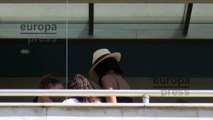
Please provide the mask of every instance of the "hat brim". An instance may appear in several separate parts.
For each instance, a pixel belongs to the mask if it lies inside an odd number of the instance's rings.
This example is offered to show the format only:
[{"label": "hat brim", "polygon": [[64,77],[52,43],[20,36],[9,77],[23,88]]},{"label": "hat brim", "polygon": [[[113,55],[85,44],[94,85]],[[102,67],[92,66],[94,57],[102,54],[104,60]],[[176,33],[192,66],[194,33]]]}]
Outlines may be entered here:
[{"label": "hat brim", "polygon": [[118,52],[113,52],[115,53],[110,53],[110,54],[104,57],[98,61],[94,64],[92,66],[89,71],[89,77],[94,79],[95,77],[96,79],[97,75],[94,69],[99,63],[108,58],[113,58],[118,62],[119,62],[121,58],[121,54]]}]

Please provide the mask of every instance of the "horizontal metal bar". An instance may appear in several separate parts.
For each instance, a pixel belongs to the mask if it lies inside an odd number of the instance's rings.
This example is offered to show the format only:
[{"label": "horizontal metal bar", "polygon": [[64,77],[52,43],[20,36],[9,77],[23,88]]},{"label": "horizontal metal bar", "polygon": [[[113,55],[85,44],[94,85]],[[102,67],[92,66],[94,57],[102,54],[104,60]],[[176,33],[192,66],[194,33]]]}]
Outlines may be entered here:
[{"label": "horizontal metal bar", "polygon": [[213,1],[211,0],[0,0],[0,3],[67,3],[65,2],[72,3],[213,3]]},{"label": "horizontal metal bar", "polygon": [[143,97],[141,96],[147,95],[151,97],[213,97],[213,90],[49,90],[31,89],[1,89],[0,92],[0,96],[113,96],[111,95],[118,96],[122,96],[139,97]]},{"label": "horizontal metal bar", "polygon": [[124,103],[120,103],[116,104],[112,103],[107,103],[103,104],[97,103],[78,103],[72,104],[68,103],[52,102],[41,103],[37,102],[38,103],[24,102],[0,102],[0,108],[5,107],[64,107],[62,108],[71,107],[79,107],[84,108],[93,107],[97,108],[98,107],[126,107],[130,108],[141,107],[146,107],[153,108],[155,107],[160,109],[161,108],[171,108],[176,107],[181,108],[179,107],[186,108],[213,108],[213,103],[175,103],[177,104],[171,103],[152,103],[148,104],[134,103],[127,103],[129,104]]},{"label": "horizontal metal bar", "polygon": [[[122,44],[128,45],[131,44],[139,44],[143,45],[148,44],[155,44],[159,45],[159,44],[163,45],[167,44],[171,44],[175,45],[180,44],[191,44],[195,45],[206,44],[213,44],[213,40],[211,39],[186,39],[165,39],[160,38],[156,39],[122,39]],[[0,45],[15,45],[19,44],[23,45],[34,44],[38,45],[41,44],[47,45],[51,44],[58,45],[65,45],[65,39],[61,38],[53,39],[51,40],[54,41],[55,39],[55,42],[49,43],[48,42],[46,43],[42,41],[47,41],[52,39],[43,39],[41,38],[36,39],[32,38],[26,39],[28,38],[0,38]],[[69,37],[69,44],[74,45],[78,45],[82,44],[86,45],[91,44],[119,44],[120,46],[121,42],[120,39],[89,39],[89,40],[85,38],[79,39],[75,38],[71,39]],[[205,79],[204,77],[203,79]]]}]

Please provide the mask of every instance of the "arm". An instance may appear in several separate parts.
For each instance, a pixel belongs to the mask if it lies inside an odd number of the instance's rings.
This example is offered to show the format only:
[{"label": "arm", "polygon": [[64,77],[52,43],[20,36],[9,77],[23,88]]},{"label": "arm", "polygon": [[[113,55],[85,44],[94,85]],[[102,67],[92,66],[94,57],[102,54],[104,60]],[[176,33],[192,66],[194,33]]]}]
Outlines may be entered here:
[{"label": "arm", "polygon": [[43,96],[42,97],[38,97],[38,102],[42,102],[40,103],[47,102],[53,102],[49,97]]},{"label": "arm", "polygon": [[[111,80],[109,77],[103,77],[101,80],[102,84],[104,89],[111,90],[113,90],[114,86],[113,88],[112,78]],[[117,103],[117,101],[116,96],[108,96],[110,97],[106,97],[106,101],[109,103]]]}]

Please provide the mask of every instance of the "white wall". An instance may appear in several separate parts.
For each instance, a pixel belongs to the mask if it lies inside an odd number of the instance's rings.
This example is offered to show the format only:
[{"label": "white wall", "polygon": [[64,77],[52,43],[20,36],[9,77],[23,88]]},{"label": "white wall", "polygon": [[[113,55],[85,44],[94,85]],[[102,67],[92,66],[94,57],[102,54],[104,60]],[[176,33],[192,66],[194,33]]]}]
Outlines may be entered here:
[{"label": "white wall", "polygon": [[57,104],[53,105],[41,104],[30,104],[32,105],[22,103],[22,105],[8,104],[0,105],[0,120],[57,120],[213,120],[213,108],[212,104],[189,104],[185,105],[181,104],[176,105],[174,104],[157,104],[151,105],[153,104],[147,105],[140,104],[124,105],[96,105],[73,105]]}]

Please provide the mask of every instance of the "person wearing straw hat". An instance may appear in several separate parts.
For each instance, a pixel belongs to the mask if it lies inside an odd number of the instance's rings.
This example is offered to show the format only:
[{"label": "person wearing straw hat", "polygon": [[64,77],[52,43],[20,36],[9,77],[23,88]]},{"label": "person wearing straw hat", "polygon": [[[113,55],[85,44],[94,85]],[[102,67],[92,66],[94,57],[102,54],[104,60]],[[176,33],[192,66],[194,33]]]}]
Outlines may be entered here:
[{"label": "person wearing straw hat", "polygon": [[[93,54],[92,65],[92,66],[90,70],[89,69],[89,74],[90,78],[98,78],[99,84],[103,89],[113,90],[114,89],[130,89],[129,85],[128,84],[124,79],[122,76],[122,71],[120,68],[119,62],[121,58],[121,54],[119,52],[115,52],[111,53],[108,49],[104,48],[96,50]],[[123,97],[109,96],[111,97],[106,97],[105,101],[111,103],[115,103],[120,102],[118,103],[124,102],[132,102],[132,99],[128,97]]]}]

